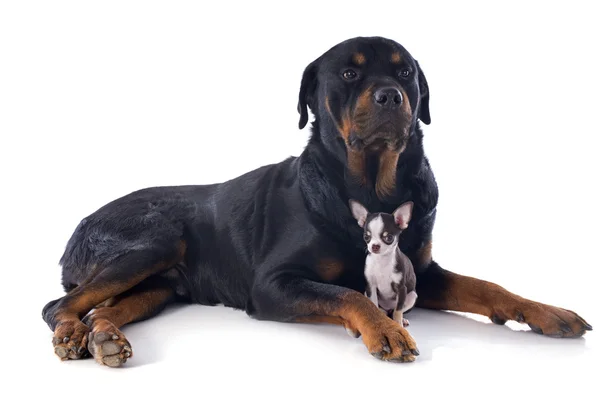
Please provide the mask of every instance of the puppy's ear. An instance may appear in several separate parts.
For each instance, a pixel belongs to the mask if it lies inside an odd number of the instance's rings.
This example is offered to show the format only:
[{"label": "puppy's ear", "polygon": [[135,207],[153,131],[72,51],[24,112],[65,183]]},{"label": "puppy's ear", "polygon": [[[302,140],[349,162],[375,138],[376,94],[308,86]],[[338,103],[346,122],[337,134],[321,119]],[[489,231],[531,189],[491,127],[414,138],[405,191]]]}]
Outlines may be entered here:
[{"label": "puppy's ear", "polygon": [[419,109],[418,117],[424,124],[429,125],[431,121],[429,106],[429,87],[425,76],[418,62],[415,60],[417,66],[418,72],[418,82],[420,94]]},{"label": "puppy's ear", "polygon": [[306,125],[308,121],[308,107],[312,107],[317,84],[317,71],[321,59],[318,58],[307,66],[304,71],[302,78],[297,109],[300,115],[299,125],[299,129],[303,129]]},{"label": "puppy's ear", "polygon": [[363,229],[368,214],[368,210],[361,204],[358,202],[354,200],[350,200],[349,203],[352,214],[357,221],[358,221],[358,225]]},{"label": "puppy's ear", "polygon": [[413,206],[413,202],[408,201],[397,208],[393,213],[395,221],[399,228],[403,230],[407,228],[412,215]]}]

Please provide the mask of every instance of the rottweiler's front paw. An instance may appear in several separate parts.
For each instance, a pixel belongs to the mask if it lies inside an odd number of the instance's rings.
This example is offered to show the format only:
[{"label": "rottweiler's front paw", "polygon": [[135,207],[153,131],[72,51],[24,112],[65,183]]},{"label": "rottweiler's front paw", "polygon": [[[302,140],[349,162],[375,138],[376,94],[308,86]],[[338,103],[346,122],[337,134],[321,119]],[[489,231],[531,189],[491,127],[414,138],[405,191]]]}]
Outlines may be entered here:
[{"label": "rottweiler's front paw", "polygon": [[551,306],[540,304],[521,316],[534,332],[548,336],[555,337],[579,337],[592,330],[592,326],[577,314],[573,311]]},{"label": "rottweiler's front paw", "polygon": [[568,338],[579,337],[592,330],[592,326],[576,313],[572,311],[553,306],[531,301],[527,301],[512,310],[500,310],[494,313],[490,318],[496,323],[503,323],[507,319],[512,319],[529,325],[533,332],[551,337],[564,338]]},{"label": "rottweiler's front paw", "polygon": [[407,330],[394,321],[387,318],[383,318],[379,322],[366,332],[362,332],[363,340],[369,351],[376,358],[387,361],[398,362],[410,362],[415,361],[419,353],[416,343]]}]

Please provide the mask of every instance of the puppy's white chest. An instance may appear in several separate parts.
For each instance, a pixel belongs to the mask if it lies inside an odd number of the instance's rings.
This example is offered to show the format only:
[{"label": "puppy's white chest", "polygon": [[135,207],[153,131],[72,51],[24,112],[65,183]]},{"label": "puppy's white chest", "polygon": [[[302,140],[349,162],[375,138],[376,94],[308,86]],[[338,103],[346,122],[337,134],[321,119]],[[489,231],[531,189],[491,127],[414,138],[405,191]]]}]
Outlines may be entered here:
[{"label": "puppy's white chest", "polygon": [[374,255],[370,254],[367,258],[365,268],[365,277],[368,283],[372,288],[377,290],[380,305],[384,308],[391,309],[395,307],[396,294],[392,287],[392,283],[396,283],[400,282],[402,278],[402,274],[395,271],[396,262],[394,252],[390,255]]}]

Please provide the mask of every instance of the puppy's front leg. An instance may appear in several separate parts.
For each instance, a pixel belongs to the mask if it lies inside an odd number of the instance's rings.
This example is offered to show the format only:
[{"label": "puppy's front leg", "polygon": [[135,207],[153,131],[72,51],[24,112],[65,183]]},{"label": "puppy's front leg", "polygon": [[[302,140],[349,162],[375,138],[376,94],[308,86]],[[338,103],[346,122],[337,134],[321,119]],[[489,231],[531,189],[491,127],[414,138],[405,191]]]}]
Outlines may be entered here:
[{"label": "puppy's front leg", "polygon": [[365,294],[374,304],[377,308],[378,306],[378,301],[377,290],[376,285],[372,282],[367,281],[367,284]]},{"label": "puppy's front leg", "polygon": [[398,284],[396,287],[397,298],[396,307],[393,315],[393,319],[404,327],[409,326],[409,321],[403,318],[404,305],[407,295],[407,291],[406,286],[402,284]]}]

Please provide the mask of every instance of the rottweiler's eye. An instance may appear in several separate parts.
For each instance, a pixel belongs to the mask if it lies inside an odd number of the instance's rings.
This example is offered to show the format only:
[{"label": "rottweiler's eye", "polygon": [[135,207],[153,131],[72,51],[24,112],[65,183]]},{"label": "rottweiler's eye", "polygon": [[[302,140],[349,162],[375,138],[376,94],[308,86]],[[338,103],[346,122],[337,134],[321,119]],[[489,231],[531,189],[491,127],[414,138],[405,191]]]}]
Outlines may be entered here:
[{"label": "rottweiler's eye", "polygon": [[345,80],[352,80],[356,78],[357,77],[357,73],[354,70],[350,69],[346,69],[342,74],[342,75]]},{"label": "rottweiler's eye", "polygon": [[407,78],[409,77],[411,73],[410,69],[406,68],[404,68],[400,70],[398,74],[401,78]]}]

